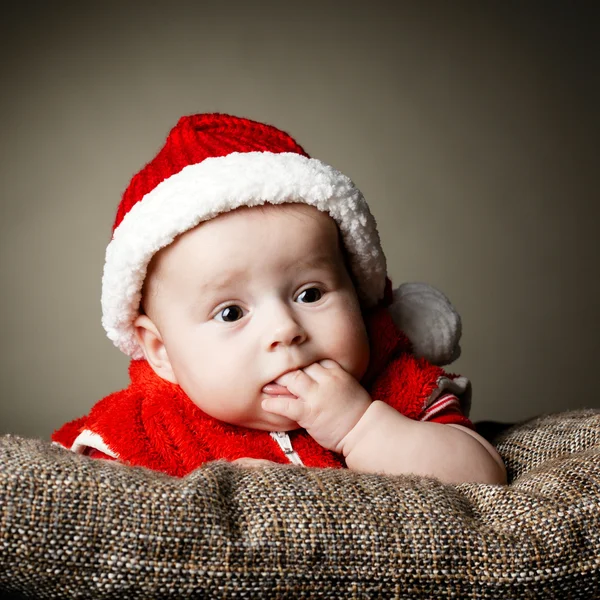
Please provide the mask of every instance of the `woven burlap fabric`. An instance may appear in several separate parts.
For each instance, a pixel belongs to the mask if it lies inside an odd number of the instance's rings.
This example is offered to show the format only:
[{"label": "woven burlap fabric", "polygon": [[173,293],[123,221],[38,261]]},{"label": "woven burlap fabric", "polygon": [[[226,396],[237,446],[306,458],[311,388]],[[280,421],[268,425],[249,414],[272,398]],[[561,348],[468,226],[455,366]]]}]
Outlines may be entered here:
[{"label": "woven burlap fabric", "polygon": [[444,598],[502,599],[517,598],[600,598],[600,411],[588,410],[541,417],[510,429],[495,441],[506,462],[511,479],[509,487],[475,484],[443,485],[433,479],[368,475],[342,470],[322,470],[283,466],[253,470],[213,462],[180,480],[141,469],[80,457],[41,441],[9,436],[0,437],[0,590],[37,598]]}]

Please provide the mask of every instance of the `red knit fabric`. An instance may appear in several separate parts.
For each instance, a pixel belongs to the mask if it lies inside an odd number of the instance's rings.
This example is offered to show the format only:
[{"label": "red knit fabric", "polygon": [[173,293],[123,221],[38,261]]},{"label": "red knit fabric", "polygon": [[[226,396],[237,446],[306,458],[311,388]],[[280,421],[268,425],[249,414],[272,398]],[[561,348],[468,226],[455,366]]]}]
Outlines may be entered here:
[{"label": "red knit fabric", "polygon": [[[110,395],[96,404],[87,417],[68,423],[54,433],[52,439],[70,449],[78,433],[86,429],[98,434],[122,461],[134,466],[142,466],[177,476],[183,476],[208,461],[222,459],[231,461],[243,457],[260,458],[287,465],[288,460],[268,432],[230,425],[206,415],[190,400],[179,386],[163,380],[156,375],[145,360],[130,362],[131,383],[128,388]],[[371,362],[363,383],[374,399],[383,400],[408,417],[418,419],[424,414],[430,395],[436,389],[439,376],[454,378],[442,369],[412,355],[409,340],[397,330],[387,310],[381,307],[365,317],[371,344]],[[288,432],[293,446],[305,465],[311,467],[344,467],[343,457],[321,447],[303,430]],[[430,420],[473,426],[463,414],[443,412]],[[91,456],[103,456],[91,451]]]},{"label": "red knit fabric", "polygon": [[268,151],[274,153],[290,152],[308,156],[302,147],[289,135],[275,127],[244,118],[217,113],[182,116],[169,134],[163,147],[155,157],[133,177],[122,198],[113,226],[114,232],[130,209],[162,181],[179,172],[186,166],[199,163],[210,157],[219,157],[235,152]]}]

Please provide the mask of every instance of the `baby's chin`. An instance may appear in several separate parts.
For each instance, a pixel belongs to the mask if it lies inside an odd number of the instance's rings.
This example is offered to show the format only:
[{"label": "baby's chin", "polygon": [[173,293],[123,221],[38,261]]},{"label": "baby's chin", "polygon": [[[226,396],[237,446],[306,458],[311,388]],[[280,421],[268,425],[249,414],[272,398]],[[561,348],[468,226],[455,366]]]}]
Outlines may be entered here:
[{"label": "baby's chin", "polygon": [[280,431],[288,432],[296,430],[301,429],[300,425],[285,418],[285,421],[280,423],[274,423],[270,424],[266,423],[262,423],[251,426],[252,429],[273,432],[282,432]]},{"label": "baby's chin", "polygon": [[241,418],[227,418],[222,414],[217,415],[213,414],[212,416],[223,423],[231,426],[271,432],[278,431],[291,431],[301,429],[301,426],[296,422],[282,416],[265,412],[264,415],[257,415],[253,417]]},{"label": "baby's chin", "polygon": [[251,423],[244,424],[244,426],[254,429],[271,432],[274,431],[293,431],[301,428],[299,424],[285,417],[278,415],[266,413],[264,417],[258,418]]}]

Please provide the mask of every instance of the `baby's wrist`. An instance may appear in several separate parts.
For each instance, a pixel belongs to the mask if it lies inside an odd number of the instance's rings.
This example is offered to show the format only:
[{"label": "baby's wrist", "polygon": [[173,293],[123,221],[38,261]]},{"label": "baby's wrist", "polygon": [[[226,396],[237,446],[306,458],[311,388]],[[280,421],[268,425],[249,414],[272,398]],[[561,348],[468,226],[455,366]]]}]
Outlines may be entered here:
[{"label": "baby's wrist", "polygon": [[387,404],[379,400],[373,400],[367,408],[361,417],[354,426],[345,436],[340,443],[340,451],[346,459],[351,452],[352,452],[371,435],[373,429],[377,427],[377,423],[382,417],[381,413],[386,410],[385,407],[390,408]]},{"label": "baby's wrist", "polygon": [[341,445],[341,451],[349,467],[359,470],[374,459],[376,454],[386,447],[386,441],[389,436],[397,438],[399,425],[403,431],[405,424],[409,424],[410,420],[385,402],[378,400],[373,400],[361,418],[342,440]]}]

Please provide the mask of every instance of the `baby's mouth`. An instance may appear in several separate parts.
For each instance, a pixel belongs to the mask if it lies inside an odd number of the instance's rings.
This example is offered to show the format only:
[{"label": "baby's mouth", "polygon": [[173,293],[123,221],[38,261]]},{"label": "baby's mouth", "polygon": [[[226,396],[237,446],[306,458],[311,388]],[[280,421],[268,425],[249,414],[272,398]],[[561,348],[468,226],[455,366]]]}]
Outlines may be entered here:
[{"label": "baby's mouth", "polygon": [[290,393],[287,387],[283,386],[272,381],[264,386],[262,389],[262,392],[268,395],[279,396],[287,396],[296,397]]}]

